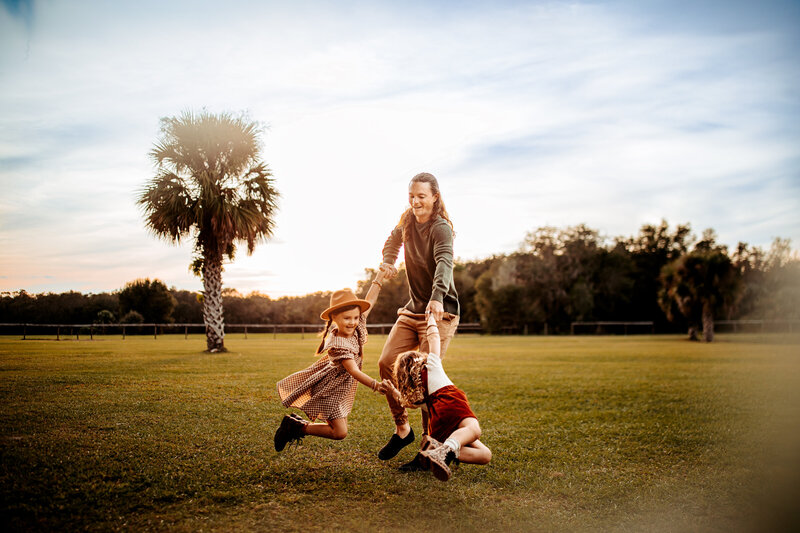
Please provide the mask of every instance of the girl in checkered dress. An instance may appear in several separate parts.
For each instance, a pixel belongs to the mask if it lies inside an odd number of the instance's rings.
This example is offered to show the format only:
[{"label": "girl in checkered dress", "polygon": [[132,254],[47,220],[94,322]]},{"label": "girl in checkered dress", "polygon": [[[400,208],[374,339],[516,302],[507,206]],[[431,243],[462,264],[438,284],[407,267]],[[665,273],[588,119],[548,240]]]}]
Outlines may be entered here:
[{"label": "girl in checkered dress", "polygon": [[283,406],[300,408],[312,421],[322,420],[318,423],[311,423],[294,414],[285,416],[275,434],[274,441],[276,451],[281,451],[290,440],[298,441],[307,435],[339,440],[347,436],[347,417],[352,409],[358,382],[377,392],[385,393],[392,390],[389,380],[379,382],[361,371],[363,354],[362,349],[367,340],[366,319],[372,306],[377,299],[384,273],[379,271],[365,298],[359,300],[349,288],[332,293],[329,307],[320,314],[321,318],[327,322],[317,354],[324,354],[314,364],[277,382],[277,390]]}]

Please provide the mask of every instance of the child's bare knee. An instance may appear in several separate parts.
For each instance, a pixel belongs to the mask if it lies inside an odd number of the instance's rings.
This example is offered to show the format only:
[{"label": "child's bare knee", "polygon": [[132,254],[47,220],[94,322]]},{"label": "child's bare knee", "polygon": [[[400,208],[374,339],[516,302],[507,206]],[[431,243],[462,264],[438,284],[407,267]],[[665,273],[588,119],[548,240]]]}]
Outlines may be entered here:
[{"label": "child's bare knee", "polygon": [[346,425],[337,425],[332,427],[331,428],[331,438],[335,440],[340,440],[345,439],[348,433],[348,429]]},{"label": "child's bare knee", "polygon": [[489,463],[490,462],[492,458],[492,454],[491,450],[487,448],[485,453],[484,460],[482,463],[484,465]]},{"label": "child's bare knee", "polygon": [[474,436],[474,440],[476,440],[480,439],[482,432],[479,422],[475,419],[473,418],[470,425],[472,430],[473,430]]}]

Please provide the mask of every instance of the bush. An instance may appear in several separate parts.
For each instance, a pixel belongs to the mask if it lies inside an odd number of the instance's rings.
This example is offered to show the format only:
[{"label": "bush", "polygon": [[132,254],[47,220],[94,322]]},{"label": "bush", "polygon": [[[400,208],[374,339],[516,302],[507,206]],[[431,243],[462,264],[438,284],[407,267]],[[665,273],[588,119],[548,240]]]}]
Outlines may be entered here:
[{"label": "bush", "polygon": [[142,324],[144,321],[144,317],[138,311],[132,310],[127,313],[120,319],[120,323],[125,324]]}]

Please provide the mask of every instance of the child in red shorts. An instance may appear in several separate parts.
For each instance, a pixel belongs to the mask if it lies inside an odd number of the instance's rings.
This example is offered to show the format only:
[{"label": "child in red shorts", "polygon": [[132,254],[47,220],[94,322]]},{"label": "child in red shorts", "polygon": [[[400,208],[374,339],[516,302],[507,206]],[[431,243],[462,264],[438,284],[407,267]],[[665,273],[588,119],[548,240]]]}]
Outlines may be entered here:
[{"label": "child in red shorts", "polygon": [[480,426],[463,391],[455,387],[444,371],[440,356],[440,338],[435,319],[429,313],[426,334],[431,351],[428,355],[417,351],[408,351],[398,356],[393,368],[393,380],[397,390],[393,392],[400,403],[406,407],[427,409],[429,416],[428,433],[423,436],[420,454],[423,465],[430,469],[439,480],[446,481],[451,477],[450,463],[454,460],[474,464],[488,464],[491,459],[491,450],[478,440],[481,435]]}]

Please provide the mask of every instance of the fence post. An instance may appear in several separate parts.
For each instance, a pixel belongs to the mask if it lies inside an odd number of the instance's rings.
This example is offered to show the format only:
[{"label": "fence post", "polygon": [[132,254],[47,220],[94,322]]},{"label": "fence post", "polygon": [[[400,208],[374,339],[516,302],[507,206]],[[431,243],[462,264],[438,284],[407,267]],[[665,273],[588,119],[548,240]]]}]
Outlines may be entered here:
[{"label": "fence post", "polygon": [[188,326],[185,326],[185,339],[188,339]]},{"label": "fence post", "polygon": [[60,326],[57,326],[57,340],[60,340]]},{"label": "fence post", "polygon": [[154,324],[154,339],[157,339],[157,326],[158,325]]},{"label": "fence post", "polygon": [[304,326],[301,326],[301,340],[304,339],[304,328],[305,330]]},{"label": "fence post", "polygon": [[27,325],[23,324],[23,340],[26,340],[26,326]]},{"label": "fence post", "polygon": [[126,330],[124,324],[122,327],[122,337],[124,341],[126,337]]},{"label": "fence post", "polygon": [[93,329],[91,325],[90,328],[90,340],[93,340]]},{"label": "fence post", "polygon": [[273,325],[273,338],[276,339],[277,337],[277,325]]},{"label": "fence post", "polygon": [[245,341],[248,337],[247,336],[247,327],[245,324],[244,329],[244,335]]}]

